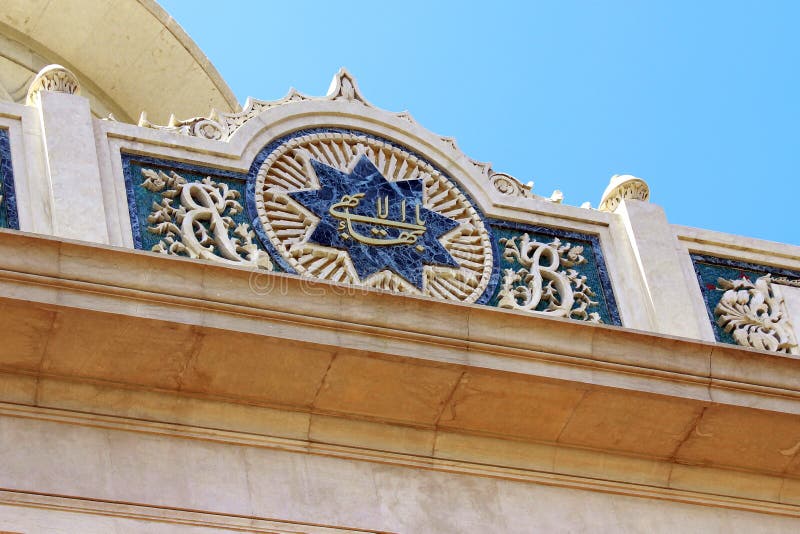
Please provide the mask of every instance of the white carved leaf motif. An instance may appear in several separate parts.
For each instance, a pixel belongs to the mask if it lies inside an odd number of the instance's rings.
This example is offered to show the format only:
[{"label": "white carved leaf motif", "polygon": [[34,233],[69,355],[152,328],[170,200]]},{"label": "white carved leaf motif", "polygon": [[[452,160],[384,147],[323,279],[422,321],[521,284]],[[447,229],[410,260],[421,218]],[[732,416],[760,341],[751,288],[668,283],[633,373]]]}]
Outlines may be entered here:
[{"label": "white carved leaf motif", "polygon": [[800,354],[800,352],[783,298],[774,285],[770,274],[759,278],[753,282],[746,278],[729,280],[719,277],[716,289],[724,290],[724,294],[715,308],[714,313],[718,324],[725,332],[730,334],[736,343],[742,346],[794,355]]},{"label": "white carved leaf motif", "polygon": [[238,202],[239,192],[229,188],[227,184],[215,182],[209,176],[200,181],[188,181],[174,171],[169,174],[148,169],[142,169],[144,179],[141,184],[148,191],[161,193],[161,203],[154,202],[147,220],[149,232],[164,236],[151,250],[165,254],[180,255],[234,265],[247,265],[271,271],[273,267],[270,256],[256,245],[254,232],[247,223],[236,223],[232,218],[242,212],[244,207]]},{"label": "white carved leaf motif", "polygon": [[521,267],[516,270],[509,268],[504,271],[498,307],[569,318],[598,323],[603,322],[597,312],[589,312],[588,308],[597,306],[598,302],[591,299],[597,295],[586,283],[587,277],[579,273],[574,267],[588,263],[583,254],[583,247],[567,243],[563,243],[557,238],[548,244],[531,239],[528,233],[519,236],[501,239],[500,243],[504,246],[503,257],[512,264],[517,264]]}]

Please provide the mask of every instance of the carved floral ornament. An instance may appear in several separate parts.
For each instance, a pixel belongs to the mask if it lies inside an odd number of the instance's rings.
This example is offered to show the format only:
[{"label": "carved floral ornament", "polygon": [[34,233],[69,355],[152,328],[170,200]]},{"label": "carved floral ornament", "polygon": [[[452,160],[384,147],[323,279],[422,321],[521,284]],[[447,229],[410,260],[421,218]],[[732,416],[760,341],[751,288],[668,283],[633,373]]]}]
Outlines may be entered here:
[{"label": "carved floral ornament", "polygon": [[153,251],[173,255],[181,255],[233,265],[247,265],[272,271],[273,266],[269,255],[258,247],[254,241],[255,234],[247,223],[236,224],[231,218],[244,210],[239,201],[239,193],[207,177],[201,181],[189,182],[175,172],[168,174],[144,168],[142,173],[145,178],[141,186],[152,192],[160,192],[162,199],[160,203],[153,203],[151,214],[147,219],[149,232],[165,236],[153,247]]},{"label": "carved floral ornament", "polygon": [[517,238],[502,239],[501,244],[505,245],[503,257],[510,262],[522,266],[517,270],[508,268],[504,271],[498,307],[513,309],[575,319],[597,323],[602,322],[598,313],[586,311],[591,307],[597,306],[598,302],[591,299],[597,295],[586,283],[588,278],[572,268],[588,262],[582,254],[584,250],[582,246],[574,246],[556,239],[549,243],[544,243],[532,240],[526,232]]},{"label": "carved floral ornament", "polygon": [[793,355],[800,355],[800,350],[782,293],[780,289],[780,285],[800,287],[800,281],[783,278],[772,278],[769,274],[752,281],[746,278],[736,279],[718,278],[717,289],[725,292],[714,310],[717,323],[725,332],[730,334],[736,343],[743,346]]}]

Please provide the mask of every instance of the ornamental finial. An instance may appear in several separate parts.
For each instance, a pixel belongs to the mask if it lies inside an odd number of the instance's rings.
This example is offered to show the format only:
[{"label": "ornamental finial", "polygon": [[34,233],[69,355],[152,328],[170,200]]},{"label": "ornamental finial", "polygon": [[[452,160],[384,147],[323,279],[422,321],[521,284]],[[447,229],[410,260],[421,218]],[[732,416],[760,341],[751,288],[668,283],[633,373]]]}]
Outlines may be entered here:
[{"label": "ornamental finial", "polygon": [[35,77],[28,90],[26,101],[27,105],[37,105],[39,98],[40,91],[49,91],[80,95],[80,85],[76,76],[70,71],[61,65],[51,64],[39,71]]},{"label": "ornamental finial", "polygon": [[645,181],[640,178],[630,175],[613,175],[610,181],[602,196],[598,211],[614,212],[624,199],[645,201],[649,200],[650,192],[649,187]]}]

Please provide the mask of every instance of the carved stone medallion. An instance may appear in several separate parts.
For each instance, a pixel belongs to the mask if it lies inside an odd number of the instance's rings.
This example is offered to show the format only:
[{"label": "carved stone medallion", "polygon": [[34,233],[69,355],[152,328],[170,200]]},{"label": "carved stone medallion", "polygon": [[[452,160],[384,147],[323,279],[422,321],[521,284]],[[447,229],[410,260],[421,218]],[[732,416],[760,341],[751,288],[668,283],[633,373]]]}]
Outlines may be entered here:
[{"label": "carved stone medallion", "polygon": [[491,242],[485,223],[468,198],[448,176],[407,148],[373,135],[351,130],[322,129],[298,132],[271,144],[262,151],[263,162],[255,169],[254,192],[255,210],[267,240],[290,269],[302,275],[326,280],[465,302],[477,302],[491,281],[493,262]]}]

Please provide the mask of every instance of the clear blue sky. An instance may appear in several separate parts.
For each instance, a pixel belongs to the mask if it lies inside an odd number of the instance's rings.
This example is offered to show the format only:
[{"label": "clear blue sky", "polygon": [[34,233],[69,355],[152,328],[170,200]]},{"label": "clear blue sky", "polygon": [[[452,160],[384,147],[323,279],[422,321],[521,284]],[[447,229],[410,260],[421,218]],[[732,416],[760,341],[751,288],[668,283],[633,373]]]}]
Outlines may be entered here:
[{"label": "clear blue sky", "polygon": [[799,185],[800,153],[800,1],[677,0],[476,2],[243,1],[161,0],[161,4],[203,49],[239,98],[279,99],[292,85],[305,94],[324,95],[337,68],[344,65],[355,76],[365,97],[376,105],[394,111],[407,110],[427,129],[455,138],[464,152],[524,181],[534,180],[535,192],[548,197],[554,188],[563,190],[566,204],[578,205],[588,200],[595,206],[612,173],[628,173],[644,178],[651,187],[651,201],[664,207],[670,222],[800,245]]}]

